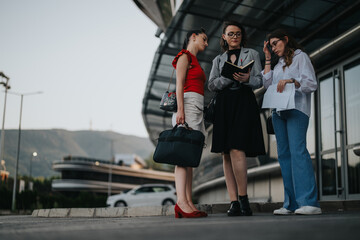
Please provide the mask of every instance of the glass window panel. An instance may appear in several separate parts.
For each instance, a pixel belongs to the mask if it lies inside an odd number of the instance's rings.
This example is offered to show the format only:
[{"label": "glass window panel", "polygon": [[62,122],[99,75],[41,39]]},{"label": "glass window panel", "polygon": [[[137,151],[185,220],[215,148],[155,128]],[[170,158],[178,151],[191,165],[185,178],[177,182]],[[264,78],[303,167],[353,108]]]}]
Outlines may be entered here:
[{"label": "glass window panel", "polygon": [[[172,126],[172,117],[169,117],[165,119],[165,122],[167,126]],[[172,116],[172,115],[171,114],[171,116]]]},{"label": "glass window panel", "polygon": [[347,134],[347,138],[348,144],[354,144],[360,142],[360,126],[359,122],[360,116],[360,82],[359,78],[360,74],[360,64],[357,64],[349,69],[345,70],[344,75],[345,73],[345,92],[346,108]]},{"label": "glass window panel", "polygon": [[320,82],[321,94],[320,93],[321,119],[321,131],[322,151],[326,150],[333,149],[335,145],[334,144],[335,140],[334,135],[334,102],[333,97],[334,99],[333,88],[333,82],[332,77],[327,79]]},{"label": "glass window panel", "polygon": [[170,69],[172,66],[172,62],[175,56],[173,55],[163,54],[161,58],[161,64],[164,65],[168,66]]},{"label": "glass window panel", "polygon": [[322,194],[325,195],[335,195],[336,193],[336,175],[335,168],[336,164],[335,154],[328,154],[322,156],[322,162],[321,166],[322,174]]},{"label": "glass window panel", "polygon": [[349,194],[356,194],[360,193],[360,157],[355,155],[354,151],[351,149],[349,150],[348,151],[348,178]]},{"label": "glass window panel", "polygon": [[163,118],[162,116],[154,115],[149,115],[151,114],[147,115],[147,120],[153,122],[157,122],[162,123],[163,119]]},{"label": "glass window panel", "polygon": [[[341,161],[337,161],[336,158],[335,153],[330,153],[332,154],[326,154],[322,156],[321,164],[322,178],[322,194],[325,195],[336,195],[337,191],[336,192],[337,186],[338,186],[336,182],[337,176],[341,176],[340,175],[341,171]],[[338,184],[340,185],[341,178],[339,177],[338,178]],[[337,158],[340,159],[340,152],[338,152]]]},{"label": "glass window panel", "polygon": [[173,69],[174,68],[169,67],[171,66],[160,65],[157,70],[156,75],[162,77],[171,77]]},{"label": "glass window panel", "polygon": [[219,9],[222,9],[222,11],[229,11],[231,8],[233,4],[229,3],[225,1],[209,0],[205,1],[194,1],[194,5],[192,7],[192,11],[202,15],[207,15],[210,19],[207,21],[214,21],[214,20],[210,18],[211,16],[215,16],[222,17],[218,15],[220,14],[224,14],[224,13],[219,11]]},{"label": "glass window panel", "polygon": [[[151,89],[151,94],[159,98],[158,104],[159,103],[160,105],[160,100],[165,92],[166,92],[169,86],[169,82],[154,82],[153,87]],[[174,79],[172,84],[170,84],[169,92],[170,92],[174,91],[176,87],[175,84]]]},{"label": "glass window panel", "polygon": [[312,94],[311,99],[311,109],[312,113],[311,113],[309,121],[309,125],[307,133],[307,147],[310,154],[315,154],[315,130],[314,105],[314,94]]}]

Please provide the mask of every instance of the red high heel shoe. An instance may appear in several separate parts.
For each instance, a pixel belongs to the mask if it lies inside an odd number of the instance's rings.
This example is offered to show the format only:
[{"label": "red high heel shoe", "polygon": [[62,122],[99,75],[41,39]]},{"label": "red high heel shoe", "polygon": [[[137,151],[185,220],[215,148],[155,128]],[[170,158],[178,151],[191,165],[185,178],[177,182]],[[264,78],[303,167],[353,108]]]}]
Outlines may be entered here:
[{"label": "red high heel shoe", "polygon": [[196,211],[199,212],[203,217],[207,217],[209,215],[204,211]]},{"label": "red high heel shoe", "polygon": [[199,218],[204,216],[198,211],[196,211],[189,213],[184,212],[176,203],[174,210],[175,210],[175,218]]}]

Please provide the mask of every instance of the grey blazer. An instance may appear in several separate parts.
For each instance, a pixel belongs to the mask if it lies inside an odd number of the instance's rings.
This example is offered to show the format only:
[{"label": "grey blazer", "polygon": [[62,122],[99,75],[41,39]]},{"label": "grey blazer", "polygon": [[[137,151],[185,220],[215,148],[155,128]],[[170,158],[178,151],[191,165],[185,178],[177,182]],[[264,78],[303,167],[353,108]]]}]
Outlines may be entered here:
[{"label": "grey blazer", "polygon": [[[225,62],[228,58],[227,51],[226,53],[221,54],[214,58],[210,75],[208,83],[208,89],[211,91],[219,91],[231,85],[230,89],[231,88],[235,89],[239,87],[238,83],[234,81],[224,77],[220,74]],[[255,62],[252,69],[251,69],[249,82],[243,84],[251,86],[254,89],[260,88],[262,85],[262,73],[261,75],[262,68],[260,63],[260,59],[259,54],[256,50],[248,48],[243,48],[242,46],[239,58],[243,60],[243,65],[246,65],[249,61],[254,60]],[[241,64],[241,62],[239,59],[238,63]]]}]

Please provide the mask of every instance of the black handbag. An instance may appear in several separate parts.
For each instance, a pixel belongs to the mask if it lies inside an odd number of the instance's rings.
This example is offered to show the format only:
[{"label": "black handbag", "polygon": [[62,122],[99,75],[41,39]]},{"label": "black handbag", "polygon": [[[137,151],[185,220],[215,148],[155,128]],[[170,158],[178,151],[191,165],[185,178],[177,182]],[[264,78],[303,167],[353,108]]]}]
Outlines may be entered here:
[{"label": "black handbag", "polygon": [[174,74],[174,69],[171,77],[169,83],[167,91],[164,93],[160,102],[160,109],[171,112],[175,112],[177,111],[177,107],[176,92],[169,92],[170,85]]},{"label": "black handbag", "polygon": [[177,125],[172,129],[161,132],[159,136],[158,141],[153,157],[154,161],[158,163],[163,163],[185,167],[198,167],[201,158],[204,145],[205,138],[204,134],[200,131],[192,129],[188,127],[187,123],[185,123],[185,127],[180,127]]},{"label": "black handbag", "polygon": [[231,85],[227,87],[226,87],[220,91],[215,93],[215,94],[206,107],[205,106],[203,111],[204,119],[204,120],[209,123],[212,123],[213,125],[215,118],[215,113],[216,99],[219,93],[222,92],[230,87]]},{"label": "black handbag", "polygon": [[217,93],[216,93],[212,99],[210,100],[209,104],[205,107],[203,111],[204,115],[204,120],[209,123],[214,123],[215,115],[215,109]]},{"label": "black handbag", "polygon": [[270,115],[266,120],[266,129],[268,134],[275,134],[275,132],[273,126],[272,119],[272,115]]}]

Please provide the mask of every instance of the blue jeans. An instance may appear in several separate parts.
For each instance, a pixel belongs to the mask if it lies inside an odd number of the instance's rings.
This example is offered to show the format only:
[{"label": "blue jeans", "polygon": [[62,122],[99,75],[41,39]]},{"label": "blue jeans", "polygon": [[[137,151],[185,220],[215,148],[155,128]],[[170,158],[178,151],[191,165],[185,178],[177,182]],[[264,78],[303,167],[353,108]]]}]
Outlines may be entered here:
[{"label": "blue jeans", "polygon": [[273,111],[273,122],[277,143],[278,159],[280,164],[284,187],[284,203],[283,207],[289,210],[293,211],[302,206],[312,206],[319,207],[319,204],[317,200],[317,190],[313,166],[309,153],[306,147],[306,135],[309,122],[309,117],[300,111],[294,109],[292,110],[281,111],[279,114]]}]

